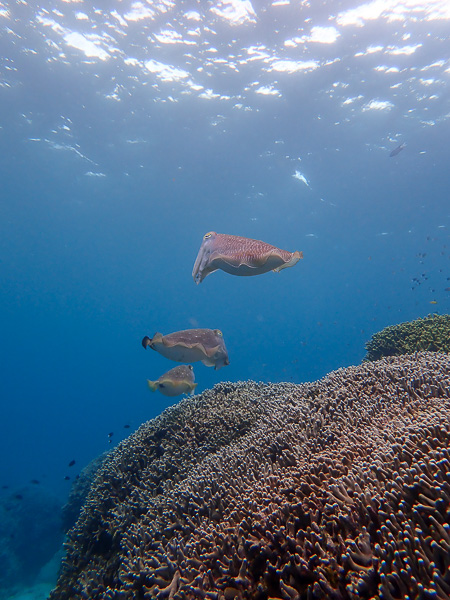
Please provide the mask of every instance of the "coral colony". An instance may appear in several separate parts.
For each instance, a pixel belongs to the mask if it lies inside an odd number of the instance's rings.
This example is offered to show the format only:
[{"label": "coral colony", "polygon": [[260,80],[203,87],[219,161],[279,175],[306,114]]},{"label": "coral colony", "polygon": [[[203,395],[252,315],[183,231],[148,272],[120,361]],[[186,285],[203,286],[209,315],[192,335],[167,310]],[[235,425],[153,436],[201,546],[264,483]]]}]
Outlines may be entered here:
[{"label": "coral colony", "polygon": [[450,450],[450,364],[449,355],[426,352],[379,360],[337,370],[318,382],[303,384],[218,383],[213,389],[183,401],[142,426],[110,453],[94,482],[77,524],[69,531],[61,574],[50,600],[82,599],[200,599],[221,600],[244,599],[366,599],[448,598],[450,594]]},{"label": "coral colony", "polygon": [[443,315],[433,314],[426,317],[417,319],[413,321],[387,327],[381,331],[373,335],[366,345],[367,355],[365,360],[376,360],[382,357],[406,354],[410,354],[419,351],[450,352],[450,315]]}]

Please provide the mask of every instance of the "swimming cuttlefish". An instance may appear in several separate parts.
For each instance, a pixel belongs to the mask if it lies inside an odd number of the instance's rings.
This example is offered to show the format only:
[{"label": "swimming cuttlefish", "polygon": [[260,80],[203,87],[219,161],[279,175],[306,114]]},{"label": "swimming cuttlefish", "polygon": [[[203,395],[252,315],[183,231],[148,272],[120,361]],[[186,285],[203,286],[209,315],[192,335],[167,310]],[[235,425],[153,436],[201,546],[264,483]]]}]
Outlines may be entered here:
[{"label": "swimming cuttlefish", "polygon": [[193,394],[198,384],[194,383],[194,376],[193,367],[190,365],[182,365],[174,368],[163,374],[155,381],[147,380],[148,386],[152,392],[159,391],[164,395],[170,397],[177,396],[184,393],[188,394]]},{"label": "swimming cuttlefish", "polygon": [[142,339],[142,344],[144,348],[150,347],[168,359],[180,362],[191,363],[200,361],[207,366],[213,367],[217,370],[229,364],[229,359],[222,332],[217,329],[213,330],[209,329],[189,329],[176,332],[166,335],[157,332],[152,339],[147,336]]},{"label": "swimming cuttlefish", "polygon": [[238,236],[208,232],[204,237],[194,265],[192,275],[196,284],[201,283],[206,276],[219,269],[231,274],[239,276],[249,276],[262,274],[271,271],[278,272],[285,268],[293,266],[304,256],[301,251],[290,252],[283,250],[261,241]]}]

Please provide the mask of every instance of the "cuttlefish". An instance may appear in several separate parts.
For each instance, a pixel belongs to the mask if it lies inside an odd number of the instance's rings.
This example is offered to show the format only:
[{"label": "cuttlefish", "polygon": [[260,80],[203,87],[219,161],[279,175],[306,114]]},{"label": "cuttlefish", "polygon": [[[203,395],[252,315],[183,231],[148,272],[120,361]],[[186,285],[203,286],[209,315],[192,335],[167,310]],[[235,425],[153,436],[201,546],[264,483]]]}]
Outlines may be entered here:
[{"label": "cuttlefish", "polygon": [[209,329],[189,329],[176,332],[166,335],[157,332],[152,339],[147,336],[142,339],[142,344],[144,348],[150,347],[168,359],[176,361],[190,363],[200,361],[207,366],[213,367],[217,370],[229,364],[228,355],[222,332],[217,329],[213,330]]},{"label": "cuttlefish", "polygon": [[197,385],[194,381],[194,376],[193,367],[190,365],[182,365],[174,368],[163,374],[155,381],[147,380],[149,389],[153,392],[159,390],[163,395],[171,397],[185,393],[193,394]]},{"label": "cuttlefish", "polygon": [[271,271],[278,272],[285,268],[293,266],[303,257],[302,251],[289,252],[258,240],[238,236],[208,232],[204,237],[194,265],[192,275],[196,284],[201,283],[206,276],[219,269],[231,274],[239,276],[249,276],[262,274]]}]

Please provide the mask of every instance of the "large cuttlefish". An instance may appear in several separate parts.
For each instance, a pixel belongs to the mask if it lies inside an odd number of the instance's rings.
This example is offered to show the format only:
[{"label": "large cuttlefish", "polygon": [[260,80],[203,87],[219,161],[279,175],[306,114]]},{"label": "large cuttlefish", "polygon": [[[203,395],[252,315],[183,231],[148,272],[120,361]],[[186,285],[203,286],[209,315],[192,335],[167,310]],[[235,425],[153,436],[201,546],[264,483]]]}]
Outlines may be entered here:
[{"label": "large cuttlefish", "polygon": [[303,257],[302,251],[289,252],[258,240],[238,236],[208,232],[204,237],[194,265],[192,275],[196,284],[201,283],[206,276],[219,269],[231,274],[239,276],[249,276],[261,274],[271,271],[280,271],[285,268],[293,266]]},{"label": "large cuttlefish", "polygon": [[145,335],[142,341],[143,348],[149,347],[172,361],[191,363],[200,361],[207,366],[213,367],[217,370],[229,364],[229,359],[222,332],[217,329],[213,330],[209,329],[188,329],[165,335],[156,332],[152,339]]}]

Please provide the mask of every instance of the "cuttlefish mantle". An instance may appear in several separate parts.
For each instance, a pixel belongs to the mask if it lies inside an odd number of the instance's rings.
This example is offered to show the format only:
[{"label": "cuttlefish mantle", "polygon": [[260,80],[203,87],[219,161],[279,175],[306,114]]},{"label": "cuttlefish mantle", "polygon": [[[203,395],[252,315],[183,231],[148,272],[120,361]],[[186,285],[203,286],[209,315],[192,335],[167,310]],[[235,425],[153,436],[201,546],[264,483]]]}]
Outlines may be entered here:
[{"label": "cuttlefish mantle", "polygon": [[250,276],[262,274],[271,271],[278,272],[285,268],[294,266],[303,256],[302,251],[289,252],[278,248],[262,241],[238,236],[209,232],[204,237],[194,265],[192,275],[196,284],[201,283],[207,275],[219,269],[231,274],[239,276]]}]

